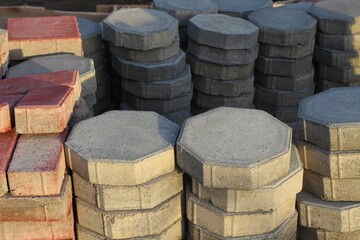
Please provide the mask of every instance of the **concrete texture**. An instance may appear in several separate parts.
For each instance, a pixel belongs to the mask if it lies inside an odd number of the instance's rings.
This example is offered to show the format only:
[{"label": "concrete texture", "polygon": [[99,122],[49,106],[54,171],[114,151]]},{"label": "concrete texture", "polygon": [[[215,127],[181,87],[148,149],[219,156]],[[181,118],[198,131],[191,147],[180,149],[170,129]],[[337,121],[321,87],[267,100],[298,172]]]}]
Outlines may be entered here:
[{"label": "concrete texture", "polygon": [[319,92],[327,90],[331,88],[345,87],[349,87],[360,86],[360,82],[356,82],[342,83],[326,80],[321,78],[317,78],[316,81],[316,92]]},{"label": "concrete texture", "polygon": [[182,194],[178,194],[152,209],[146,210],[120,211],[103,211],[83,201],[79,198],[76,198],[76,204],[78,216],[78,222],[80,225],[97,233],[112,239],[120,239],[142,237],[159,234],[181,218],[181,205]]},{"label": "concrete texture", "polygon": [[189,52],[198,59],[204,61],[221,65],[241,65],[248,64],[256,60],[258,56],[259,45],[257,43],[249,49],[222,49],[211,47],[205,45],[201,45],[190,39],[189,38],[187,51]]},{"label": "concrete texture", "polygon": [[294,196],[301,191],[303,180],[303,172],[297,148],[293,146],[291,156],[291,163],[289,171],[287,175],[269,184],[253,190],[248,191],[242,190],[222,189],[206,187],[198,183],[194,180],[192,180],[192,193],[199,198],[210,203],[216,207],[226,212],[236,212],[240,213],[259,211],[271,211],[282,207],[285,201],[292,196]]},{"label": "concrete texture", "polygon": [[264,43],[260,44],[259,54],[265,57],[275,58],[279,58],[298,59],[313,54],[314,50],[315,43],[315,39],[313,39],[307,44],[303,45],[281,46],[269,44]]},{"label": "concrete texture", "polygon": [[185,200],[187,200],[186,211],[187,219],[191,222],[223,237],[242,237],[252,235],[256,235],[265,234],[275,230],[278,227],[284,222],[294,213],[295,207],[295,202],[296,198],[295,195],[286,200],[281,208],[271,211],[256,211],[248,214],[240,213],[235,214],[231,213],[228,213],[218,209],[211,204],[201,200],[188,192]]},{"label": "concrete texture", "polygon": [[184,69],[186,65],[186,54],[181,50],[178,54],[164,61],[160,62],[136,62],[127,60],[113,55],[112,60],[112,65],[115,70],[119,75],[123,78],[145,82],[163,81],[176,78]]},{"label": "concrete texture", "polygon": [[215,4],[217,5],[219,9],[219,13],[235,17],[246,19],[250,13],[256,10],[264,8],[271,8],[273,4],[271,0],[259,0],[255,1],[239,0],[214,0]]},{"label": "concrete texture", "polygon": [[316,20],[309,15],[305,12],[296,10],[291,10],[279,8],[266,8],[254,12],[249,15],[248,20],[260,28],[259,37],[259,42],[264,43],[283,46],[300,45],[304,45],[308,44],[315,38],[316,26]]},{"label": "concrete texture", "polygon": [[86,96],[83,97],[83,98],[87,105],[89,109],[92,109],[94,105],[95,105],[97,101],[96,97],[96,93],[91,93],[93,94],[90,94]]},{"label": "concrete texture", "polygon": [[360,66],[352,67],[332,67],[320,62],[317,62],[316,66],[317,72],[317,76],[321,78],[336,82],[343,83],[359,82],[360,80]]},{"label": "concrete texture", "polygon": [[318,32],[316,38],[316,45],[322,48],[332,49],[342,51],[346,51],[359,50],[360,48],[360,34],[342,35],[325,34],[320,32]]},{"label": "concrete texture", "polygon": [[265,111],[278,119],[286,123],[299,121],[298,120],[298,114],[299,108],[298,106],[292,107],[276,107],[266,104],[267,103],[257,102],[255,100],[254,104],[256,108],[257,109]]},{"label": "concrete texture", "polygon": [[7,171],[7,175],[10,192],[12,196],[39,196],[58,195],[60,194],[66,168],[63,144],[66,132],[60,134],[28,135],[21,135],[18,142]]},{"label": "concrete texture", "polygon": [[255,62],[249,64],[243,65],[231,65],[233,66],[215,64],[199,60],[195,57],[189,53],[187,55],[187,61],[190,65],[193,73],[201,76],[221,80],[243,80],[247,79],[253,75],[254,68]]},{"label": "concrete texture", "polygon": [[88,203],[97,207],[105,211],[128,210],[133,210],[150,209],[155,207],[170,198],[180,193],[183,189],[183,178],[181,172],[176,170],[172,172],[159,177],[140,185],[132,186],[122,186],[100,185],[92,184],[84,180],[74,172],[73,176],[74,180],[74,189],[75,195]]},{"label": "concrete texture", "polygon": [[327,1],[316,2],[309,12],[313,17],[317,19],[318,23],[318,30],[324,33],[331,34],[345,34],[360,33],[360,27],[357,23],[360,19],[359,8],[360,10],[360,2],[356,0],[349,0],[341,2],[334,0]]},{"label": "concrete texture", "polygon": [[252,75],[249,79],[243,80],[223,81],[204,77],[196,75],[192,75],[192,81],[194,85],[194,89],[206,94],[217,96],[234,97],[242,95],[244,93],[253,91],[254,82],[254,78]]},{"label": "concrete texture", "polygon": [[65,71],[77,69],[79,73],[81,85],[82,87],[81,96],[85,96],[92,93],[96,93],[96,80],[95,75],[94,64],[92,59],[75,56],[67,54],[61,54],[57,55],[41,57],[36,57],[11,67],[7,73],[7,78],[21,77],[30,75],[48,73],[52,72]]},{"label": "concrete texture", "polygon": [[282,6],[280,7],[284,9],[300,10],[306,12],[308,12],[314,4],[314,2],[294,2],[296,3],[285,4]]},{"label": "concrete texture", "polygon": [[168,46],[160,48],[156,48],[148,50],[141,50],[131,49],[123,47],[118,47],[112,44],[110,44],[110,50],[112,54],[120,57],[126,59],[137,62],[158,62],[163,61],[176,55],[180,52],[179,51],[180,40],[178,36],[176,36],[172,43]]},{"label": "concrete texture", "polygon": [[310,71],[313,65],[312,64],[313,55],[312,54],[305,57],[296,60],[292,59],[282,58],[283,59],[277,58],[269,58],[259,55],[256,61],[255,68],[258,71],[262,73],[267,74],[281,76],[295,76],[304,74]]},{"label": "concrete texture", "polygon": [[264,103],[271,106],[278,107],[294,107],[299,106],[299,102],[303,99],[307,97],[312,96],[314,93],[314,84],[308,88],[297,91],[291,91],[275,90],[267,89],[257,85],[255,85],[256,90],[255,93],[255,101],[258,102]]},{"label": "concrete texture", "polygon": [[98,84],[96,95],[96,101],[99,102],[99,101],[108,98],[106,97],[110,97],[111,85],[111,77],[109,74],[106,78],[105,82],[104,80],[99,86]]},{"label": "concrete texture", "polygon": [[352,87],[350,88],[334,88],[302,100],[300,104],[299,114],[300,122],[304,140],[326,149],[334,151],[360,150],[359,133],[360,129],[359,126],[359,110],[357,106],[360,100],[360,87]]},{"label": "concrete texture", "polygon": [[256,84],[268,89],[278,90],[291,91],[298,91],[312,86],[314,81],[314,75],[315,71],[313,66],[311,70],[303,74],[292,77],[284,76],[270,75],[264,74],[258,71],[254,71],[255,78],[255,82]]},{"label": "concrete texture", "polygon": [[189,240],[261,240],[265,239],[280,240],[296,240],[297,220],[297,212],[295,211],[290,217],[277,228],[272,232],[256,235],[241,237],[225,238],[211,232],[204,228],[194,224],[188,221],[189,232],[189,236],[190,234]]},{"label": "concrete texture", "polygon": [[249,22],[239,18],[236,18],[220,14],[202,14],[196,16],[189,20],[188,27],[188,37],[200,44],[212,47],[224,49],[250,49],[257,41],[259,30],[255,25]]},{"label": "concrete texture", "polygon": [[103,45],[101,45],[97,51],[96,49],[96,51],[84,54],[84,57],[88,58],[93,59],[94,63],[94,66],[97,67],[104,63],[107,59],[106,58],[106,53],[105,49]]},{"label": "concrete texture", "polygon": [[326,231],[326,230],[312,228],[308,228],[299,226],[298,230],[299,240],[306,240],[310,239],[319,240],[325,240],[329,239],[336,240],[355,240],[359,239],[360,235],[360,231],[346,232],[341,233],[341,232]]},{"label": "concrete texture", "polygon": [[351,232],[355,231],[360,230],[360,224],[357,220],[359,213],[360,206],[359,202],[330,202],[321,200],[308,193],[303,191],[297,195],[297,208],[299,212],[299,225],[304,227],[315,228],[319,228],[327,231],[338,232]]},{"label": "concrete texture", "polygon": [[23,95],[0,95],[0,133],[3,133],[11,130],[15,125],[14,109],[16,105],[23,97]]},{"label": "concrete texture", "polygon": [[317,47],[316,48],[314,56],[314,60],[317,61],[321,62],[330,66],[339,67],[343,67],[360,66],[360,52],[359,50],[349,51],[339,51],[330,49],[326,49]]},{"label": "concrete texture", "polygon": [[83,18],[77,17],[77,21],[79,30],[81,35],[82,43],[83,50],[85,54],[91,53],[101,49],[102,45],[102,39],[101,35],[102,33],[102,29],[99,23],[94,22]]},{"label": "concrete texture", "polygon": [[188,92],[191,88],[191,74],[190,67],[188,64],[185,69],[179,76],[174,79],[163,81],[147,83],[132,80],[122,79],[122,86],[123,90],[134,95],[142,98],[151,99],[170,99],[178,97]]},{"label": "concrete texture", "polygon": [[182,125],[184,121],[191,117],[190,109],[190,105],[188,108],[174,112],[170,113],[164,114],[164,118],[165,117],[172,121],[180,126]]},{"label": "concrete texture", "polygon": [[198,14],[218,14],[218,7],[213,1],[209,0],[175,0],[177,1],[171,0],[154,0],[153,5],[154,9],[162,10],[166,12],[178,20],[180,26],[187,26],[188,20],[194,16]]},{"label": "concrete texture", "polygon": [[[288,173],[290,164],[291,142],[291,130],[289,127],[262,111],[221,107],[200,115],[190,118],[184,123],[179,137],[177,141],[177,163],[182,169],[198,182],[207,187],[248,190],[258,188],[284,176]],[[207,138],[207,142],[202,140]],[[264,149],[265,144],[268,148]]]},{"label": "concrete texture", "polygon": [[231,97],[215,96],[206,94],[195,90],[192,102],[199,107],[213,109],[211,108],[223,107],[221,106],[228,107],[249,108],[249,107],[252,103],[254,98],[255,89],[254,88],[250,90],[252,91],[243,93],[240,95],[235,97]]},{"label": "concrete texture", "polygon": [[[155,113],[147,112],[119,111],[111,111],[90,119],[85,120],[76,125],[65,144],[67,160],[68,165],[71,169],[85,180],[91,183],[97,184],[127,186],[138,185],[144,183],[175,170],[174,149],[176,138],[178,134],[178,126],[165,118]],[[141,148],[138,147],[141,142]],[[125,138],[122,136],[129,136]]]},{"label": "concrete texture", "polygon": [[104,38],[116,46],[140,50],[147,50],[155,48],[166,47],[170,45],[177,34],[178,28],[178,24],[177,20],[166,13],[158,10],[135,8],[137,9],[121,9],[110,14],[103,22],[103,30]]}]

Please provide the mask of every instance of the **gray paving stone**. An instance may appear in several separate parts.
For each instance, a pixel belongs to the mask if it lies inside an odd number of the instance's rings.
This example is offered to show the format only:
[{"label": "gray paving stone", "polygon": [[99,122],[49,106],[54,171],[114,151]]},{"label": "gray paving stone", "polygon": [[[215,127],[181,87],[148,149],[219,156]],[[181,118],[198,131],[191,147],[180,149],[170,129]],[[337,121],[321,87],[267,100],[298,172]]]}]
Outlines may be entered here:
[{"label": "gray paving stone", "polygon": [[299,10],[303,11],[308,12],[314,4],[314,2],[295,2],[297,3],[286,4],[280,7],[284,9]]},{"label": "gray paving stone", "polygon": [[342,83],[331,81],[324,79],[320,78],[316,78],[316,91],[319,92],[327,90],[331,88],[345,87],[349,87],[360,86],[360,82]]},{"label": "gray paving stone", "polygon": [[224,65],[241,65],[248,64],[256,60],[258,56],[259,44],[254,44],[254,46],[249,49],[222,49],[211,47],[205,45],[201,45],[190,39],[189,38],[187,51],[189,52],[198,59],[204,61],[217,64]]},{"label": "gray paving stone", "polygon": [[105,48],[104,47],[102,44],[101,47],[97,50],[96,51],[85,54],[84,53],[84,57],[93,59],[94,63],[94,66],[97,67],[101,65],[102,64],[107,61]]},{"label": "gray paving stone", "polygon": [[172,42],[177,34],[178,30],[178,24],[177,20],[166,13],[158,10],[134,8],[136,9],[121,9],[110,14],[103,22],[103,30],[104,38],[116,46],[133,49],[144,50],[169,46]]},{"label": "gray paving stone", "polygon": [[254,72],[255,78],[255,83],[265,88],[269,89],[289,91],[297,91],[303,89],[308,88],[313,84],[314,80],[314,75],[315,71],[313,67],[312,66],[311,70],[304,74],[291,77],[272,75],[263,74],[263,73],[256,71]]},{"label": "gray paving stone", "polygon": [[78,17],[77,18],[78,25],[82,40],[83,50],[85,54],[86,54],[97,51],[97,50],[101,49],[102,45],[102,38],[101,33],[102,35],[102,29],[99,23],[94,22],[89,20]]},{"label": "gray paving stone", "polygon": [[104,63],[100,65],[95,68],[97,84],[98,86],[101,85],[108,80],[109,73],[108,70],[108,65],[106,60]]},{"label": "gray paving stone", "polygon": [[112,65],[115,71],[123,78],[140,81],[141,82],[148,82],[163,81],[176,78],[184,69],[186,65],[186,54],[181,50],[178,54],[164,61],[160,62],[136,62],[127,60],[113,55],[112,61]]},{"label": "gray paving stone", "polygon": [[150,83],[146,83],[132,80],[122,79],[122,86],[123,90],[136,96],[141,98],[152,99],[170,99],[178,97],[185,93],[190,91],[191,85],[191,74],[190,67],[188,64],[185,69],[177,78],[165,81],[154,82]]},{"label": "gray paving stone", "polygon": [[90,110],[84,99],[82,97],[78,100],[78,104],[74,109],[73,114],[69,121],[68,125],[71,129],[72,128],[78,123],[93,116],[93,114]]},{"label": "gray paving stone", "polygon": [[192,102],[191,105],[191,113],[192,115],[196,115],[204,113],[212,109],[204,108],[197,106]]},{"label": "gray paving stone", "polygon": [[187,27],[181,27],[180,25],[178,32],[179,30],[179,35],[181,43],[182,42],[187,42],[188,38],[187,33]]},{"label": "gray paving stone", "polygon": [[259,54],[266,57],[277,58],[284,58],[297,59],[313,54],[315,45],[315,39],[313,39],[307,44],[303,45],[281,46],[269,44],[265,44],[265,43],[260,44]]},{"label": "gray paving stone", "polygon": [[360,150],[360,110],[358,106],[360,102],[360,87],[351,87],[349,88],[334,88],[302,100],[300,104],[299,115],[304,140],[326,149],[334,151]]},{"label": "gray paving stone", "polygon": [[249,79],[243,80],[223,81],[204,77],[196,75],[192,75],[192,81],[194,85],[194,89],[209,95],[220,96],[231,97],[235,97],[247,92],[251,92],[253,90],[254,82],[254,78],[252,75]]},{"label": "gray paving stone", "polygon": [[97,102],[106,98],[109,96],[110,96],[111,82],[111,77],[112,76],[108,75],[106,80],[101,83],[101,85],[98,85],[96,93],[96,98]]},{"label": "gray paving stone", "polygon": [[153,5],[154,9],[162,10],[166,12],[175,18],[179,21],[179,26],[187,26],[188,20],[194,16],[198,14],[218,14],[218,7],[213,1],[209,0],[154,0]]},{"label": "gray paving stone", "polygon": [[83,97],[89,109],[92,109],[94,105],[95,105],[97,101],[96,97],[96,93],[94,93]]},{"label": "gray paving stone", "polygon": [[332,67],[323,63],[317,61],[316,65],[317,73],[316,71],[317,77],[324,79],[340,83],[349,83],[360,82],[360,66],[354,67]]},{"label": "gray paving stone", "polygon": [[251,23],[245,20],[224,15],[220,14],[202,14],[194,17],[190,20],[188,24],[188,37],[192,39],[196,42],[203,45],[224,49],[248,49],[252,47],[257,42],[259,31],[258,27]]},{"label": "gray paving stone", "polygon": [[224,106],[225,107],[250,108],[248,107],[252,104],[254,97],[254,87],[250,92],[244,93],[236,97],[232,97],[216,96],[206,94],[195,90],[192,102],[199,107],[206,108],[210,109]]},{"label": "gray paving stone", "polygon": [[318,28],[320,32],[331,34],[345,34],[360,33],[360,27],[357,23],[360,19],[360,12],[359,14],[360,6],[360,2],[356,0],[339,1],[335,0],[331,0],[325,1],[316,2],[309,12],[313,16],[317,19],[318,23]]},{"label": "gray paving stone", "polygon": [[96,184],[126,186],[139,185],[175,170],[175,164],[174,147],[179,128],[178,126],[165,118],[153,112],[125,111],[111,111],[95,117],[85,120],[76,125],[72,131],[65,144],[66,153],[68,166],[83,179],[91,183]]},{"label": "gray paving stone", "polygon": [[257,110],[258,109],[265,111],[278,119],[286,123],[299,121],[298,120],[298,114],[299,108],[298,106],[294,107],[274,107],[265,103],[255,101],[254,104]]},{"label": "gray paving stone", "polygon": [[360,50],[348,51],[341,51],[316,47],[315,51],[314,60],[317,61],[321,62],[330,66],[337,67],[343,67],[360,66]]},{"label": "gray paving stone", "polygon": [[167,113],[163,115],[165,117],[174,122],[180,126],[182,125],[184,121],[191,117],[190,109],[190,105],[189,107],[183,110],[181,110],[174,112]]},{"label": "gray paving stone", "polygon": [[358,240],[360,237],[360,230],[349,232],[337,232],[324,230],[322,229],[310,228],[299,226],[298,228],[298,232],[299,240],[306,240],[310,239],[315,240],[326,240],[330,239],[335,240]]},{"label": "gray paving stone", "polygon": [[241,65],[221,65],[207,62],[199,60],[189,53],[187,55],[187,61],[190,65],[193,73],[201,76],[221,80],[244,80],[250,78],[253,74],[255,63],[255,61],[249,64]]},{"label": "gray paving stone", "polygon": [[250,14],[248,18],[249,20],[260,28],[259,37],[259,42],[277,45],[285,46],[298,45],[296,44],[304,45],[308,44],[311,40],[315,38],[316,28],[316,20],[309,15],[305,12],[296,10],[291,10],[279,8],[268,8],[264,9],[258,10]]},{"label": "gray paving stone", "polygon": [[255,93],[255,101],[258,102],[266,103],[268,105],[276,107],[294,107],[299,106],[299,102],[303,99],[312,95],[314,95],[314,88],[315,84],[314,83],[308,88],[296,91],[289,91],[277,90],[267,89],[257,85],[255,85],[256,90]]},{"label": "gray paving stone", "polygon": [[332,49],[342,51],[360,50],[360,34],[342,35],[325,34],[320,32],[318,32],[316,38],[316,43],[318,47]]},{"label": "gray paving stone", "polygon": [[254,1],[240,0],[214,0],[215,4],[217,4],[217,5],[219,9],[219,13],[224,14],[235,17],[243,18],[246,19],[250,13],[256,10],[264,8],[271,8],[273,3],[271,0],[258,0]]},{"label": "gray paving stone", "polygon": [[[234,108],[221,107],[188,119],[183,125],[181,132],[177,141],[177,163],[182,169],[198,182],[203,185],[209,187],[231,189],[240,189],[247,190],[258,188],[286,175],[289,170],[290,163],[291,143],[291,129],[287,126],[263,111]],[[267,146],[266,149],[261,146]],[[256,149],[262,149],[260,152]]]},{"label": "gray paving stone", "polygon": [[148,50],[139,50],[126,48],[122,47],[118,47],[110,43],[110,49],[111,53],[122,58],[137,62],[158,62],[163,61],[176,55],[179,54],[179,48],[180,40],[178,36],[176,36],[176,37],[170,45],[165,47],[160,48],[156,48]]}]

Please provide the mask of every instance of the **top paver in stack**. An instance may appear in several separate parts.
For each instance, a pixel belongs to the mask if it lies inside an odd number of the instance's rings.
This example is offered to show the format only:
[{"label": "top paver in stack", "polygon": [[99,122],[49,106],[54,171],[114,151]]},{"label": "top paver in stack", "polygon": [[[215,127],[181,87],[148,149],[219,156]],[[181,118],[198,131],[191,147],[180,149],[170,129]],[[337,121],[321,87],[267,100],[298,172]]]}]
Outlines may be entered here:
[{"label": "top paver in stack", "polygon": [[358,220],[358,213],[360,209],[360,175],[359,171],[360,165],[359,161],[360,151],[360,87],[350,87],[346,88],[334,88],[305,99],[300,103],[299,118],[301,125],[303,141],[298,144],[304,167],[304,191],[298,195],[298,208],[300,216],[300,239],[308,240],[343,239],[355,240],[360,238],[360,224]]},{"label": "top paver in stack", "polygon": [[273,4],[273,0],[250,0],[252,1],[244,0],[213,0],[214,2],[218,7],[218,12],[222,14],[224,14],[235,17],[246,19],[253,11],[265,8],[272,8]]},{"label": "top paver in stack", "polygon": [[66,142],[66,153],[68,166],[73,170],[74,188],[76,197],[77,219],[78,223],[77,230],[79,240],[106,239],[165,239],[182,240],[182,196],[183,188],[182,173],[175,168],[175,157],[174,148],[179,129],[177,125],[164,117],[152,112],[130,111],[110,111],[99,116],[85,120],[76,125]]},{"label": "top paver in stack", "polygon": [[157,10],[141,9],[125,9],[110,14],[104,21],[104,37],[111,43],[112,64],[115,71],[119,74],[122,79],[123,97],[122,109],[130,109],[137,110],[154,111],[163,115],[175,122],[180,123],[190,115],[190,103],[192,96],[191,74],[190,68],[186,63],[185,53],[179,49],[178,25],[178,21],[165,12]]},{"label": "top paver in stack", "polygon": [[257,42],[259,30],[257,26],[245,20],[220,14],[199,14],[189,20],[188,29],[188,44],[187,59],[190,65],[193,74],[194,92],[194,97],[192,103],[192,113],[195,114],[201,113],[214,108],[222,106],[248,108],[252,106],[254,94],[254,66],[258,53],[259,46]]},{"label": "top paver in stack", "polygon": [[334,87],[343,87],[360,85],[360,28],[358,22],[360,18],[360,2],[356,0],[352,0],[338,1],[330,0],[315,3],[309,12],[312,16],[318,20],[315,61],[316,61],[316,79],[317,91],[322,91]]},{"label": "top paver in stack", "polygon": [[210,239],[214,240],[237,239],[296,239],[297,215],[295,208],[296,194],[301,191],[303,171],[297,150],[291,143],[291,128],[265,112],[256,110],[221,107],[190,118],[184,123],[177,142],[177,163],[183,170],[191,176],[192,187],[186,188],[188,232],[189,239],[194,240]]},{"label": "top paver in stack", "polygon": [[179,29],[180,45],[183,50],[186,50],[187,46],[187,32],[188,20],[194,16],[198,14],[218,14],[218,7],[213,1],[209,0],[154,0],[153,5],[154,9],[165,11],[178,20],[179,24]]},{"label": "top paver in stack", "polygon": [[256,108],[266,111],[297,130],[297,116],[300,100],[306,97],[314,94],[314,70],[312,62],[315,42],[316,20],[303,11],[277,8],[258,10],[249,15],[249,20],[255,24],[260,28],[259,40],[260,44],[259,56],[256,62],[255,69],[255,76],[256,90],[254,103]]},{"label": "top paver in stack", "polygon": [[0,79],[4,76],[7,70],[8,65],[9,61],[9,53],[8,38],[8,34],[7,30],[1,29],[0,30]]}]

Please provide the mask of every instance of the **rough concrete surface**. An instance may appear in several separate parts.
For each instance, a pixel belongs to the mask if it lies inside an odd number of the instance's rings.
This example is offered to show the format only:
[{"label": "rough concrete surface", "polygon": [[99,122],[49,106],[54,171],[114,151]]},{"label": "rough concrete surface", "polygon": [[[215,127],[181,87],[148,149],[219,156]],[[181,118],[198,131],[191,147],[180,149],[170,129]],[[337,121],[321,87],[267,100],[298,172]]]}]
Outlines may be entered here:
[{"label": "rough concrete surface", "polygon": [[297,59],[313,54],[314,50],[315,43],[315,39],[312,39],[308,44],[302,45],[281,46],[270,44],[263,43],[261,45],[260,43],[259,54],[266,57],[275,58],[280,58]]},{"label": "rough concrete surface", "polygon": [[316,38],[316,45],[322,48],[332,49],[341,51],[345,51],[360,50],[360,34],[339,35],[327,34],[319,32],[318,31]]},{"label": "rough concrete surface", "polygon": [[102,29],[99,23],[94,22],[83,18],[77,17],[77,21],[79,30],[81,35],[82,43],[84,54],[86,54],[97,51],[98,50],[102,47],[102,38],[101,33],[102,35]]},{"label": "rough concrete surface", "polygon": [[349,51],[341,51],[316,47],[315,51],[314,60],[317,61],[321,62],[330,66],[337,67],[344,67],[359,66],[360,64],[360,52],[359,50]]},{"label": "rough concrete surface", "polygon": [[360,82],[356,82],[342,83],[331,81],[324,79],[318,77],[316,80],[316,92],[319,92],[327,90],[332,88],[345,87],[349,87],[360,86]]},{"label": "rough concrete surface", "polygon": [[254,104],[257,110],[258,109],[265,111],[278,119],[286,123],[299,121],[298,120],[298,114],[299,108],[298,106],[292,107],[276,107],[269,105],[265,103],[255,101]]},{"label": "rough concrete surface", "polygon": [[316,65],[317,72],[316,73],[318,77],[332,81],[341,83],[345,83],[360,82],[360,66],[350,67],[332,67],[321,62],[317,62]]},{"label": "rough concrete surface", "polygon": [[256,10],[264,8],[271,8],[273,3],[271,0],[259,0],[255,1],[239,0],[214,0],[215,4],[217,5],[219,9],[219,13],[224,14],[235,17],[243,18],[246,19],[250,13]]}]

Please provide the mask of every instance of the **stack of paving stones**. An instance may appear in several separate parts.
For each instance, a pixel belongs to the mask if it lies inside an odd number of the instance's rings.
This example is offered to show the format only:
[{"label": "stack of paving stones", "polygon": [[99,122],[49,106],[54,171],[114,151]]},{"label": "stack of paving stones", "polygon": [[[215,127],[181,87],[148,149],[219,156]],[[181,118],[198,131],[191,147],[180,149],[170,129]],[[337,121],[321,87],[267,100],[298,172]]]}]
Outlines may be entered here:
[{"label": "stack of paving stones", "polygon": [[318,92],[335,87],[347,87],[360,85],[360,79],[359,75],[360,67],[360,28],[358,22],[360,18],[360,2],[356,0],[338,1],[330,0],[315,3],[309,12],[312,16],[318,20],[318,24],[315,56],[316,66],[316,89]]},{"label": "stack of paving stones", "polygon": [[252,107],[254,95],[254,69],[255,61],[258,55],[259,46],[257,42],[259,30],[257,26],[245,20],[220,14],[199,14],[189,20],[188,29],[188,44],[187,59],[193,73],[194,95],[192,102],[192,114],[198,114],[221,106],[247,108]]},{"label": "stack of paving stones", "polygon": [[4,76],[7,70],[8,65],[9,61],[9,55],[8,38],[8,34],[7,30],[1,29],[0,30],[0,79]]},{"label": "stack of paving stones", "polygon": [[123,91],[122,93],[123,101],[120,109],[127,109],[149,111],[154,111],[164,116],[177,123],[182,123],[190,114],[190,105],[192,94],[191,73],[190,68],[186,63],[186,57],[184,52],[179,49],[178,25],[178,21],[165,12],[157,10],[141,9],[125,9],[110,14],[104,21],[104,38],[110,42],[110,48],[112,55],[112,64],[113,68],[121,78]]},{"label": "stack of paving stones", "polygon": [[67,164],[73,170],[74,187],[77,217],[77,234],[79,240],[102,239],[167,239],[181,240],[183,235],[182,209],[183,185],[182,173],[175,168],[175,154],[174,148],[179,129],[177,125],[164,117],[153,112],[131,111],[110,111],[99,116],[85,120],[75,126],[66,143],[66,152]]},{"label": "stack of paving stones", "polygon": [[256,90],[254,103],[256,108],[267,112],[284,122],[288,124],[295,130],[297,130],[297,119],[299,104],[300,100],[314,94],[314,68],[312,62],[315,42],[316,20],[314,19],[304,11],[279,8],[257,10],[249,15],[249,20],[255,24],[260,28],[259,39],[260,45],[259,56],[256,62],[255,69],[255,83]]},{"label": "stack of paving stones", "polygon": [[237,239],[280,239],[295,240],[297,228],[297,212],[295,208],[296,194],[301,191],[303,171],[297,149],[291,145],[291,128],[265,112],[257,110],[221,107],[188,119],[184,124],[177,141],[177,163],[184,171],[191,176],[191,182],[186,183],[186,195],[187,207],[186,211],[188,228],[188,239],[195,240],[210,239],[214,240]]},{"label": "stack of paving stones", "polygon": [[360,87],[349,87],[347,88],[334,88],[303,100],[300,105],[299,118],[301,125],[303,141],[298,144],[304,167],[304,190],[298,195],[297,204],[300,218],[300,239],[308,240],[343,239],[360,239],[360,223],[357,218],[360,210],[360,190],[359,186],[360,180],[359,168],[360,144],[359,138],[360,134],[360,112],[359,108],[360,98]]},{"label": "stack of paving stones", "polygon": [[194,16],[198,14],[218,14],[218,7],[213,1],[209,0],[154,0],[153,5],[154,9],[162,10],[166,12],[178,20],[179,24],[179,28],[180,46],[185,51],[187,47],[187,30],[188,20]]},{"label": "stack of paving stones", "polygon": [[104,112],[110,108],[112,104],[110,95],[111,81],[111,76],[108,69],[108,65],[105,52],[105,48],[102,42],[102,29],[100,24],[86,19],[78,18],[77,19],[81,35],[84,54],[85,57],[93,59],[96,73],[97,87],[96,93],[96,97],[97,103],[93,107],[94,115],[98,115]]},{"label": "stack of paving stones", "polygon": [[251,0],[253,1],[245,0],[212,0],[218,7],[218,11],[219,13],[235,17],[244,18],[242,19],[247,19],[248,17],[253,11],[266,8],[272,8],[273,4],[273,0]]}]

